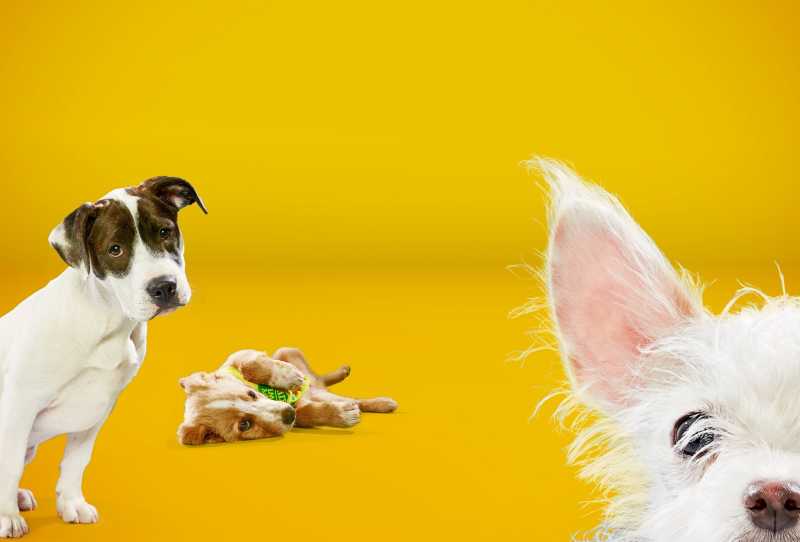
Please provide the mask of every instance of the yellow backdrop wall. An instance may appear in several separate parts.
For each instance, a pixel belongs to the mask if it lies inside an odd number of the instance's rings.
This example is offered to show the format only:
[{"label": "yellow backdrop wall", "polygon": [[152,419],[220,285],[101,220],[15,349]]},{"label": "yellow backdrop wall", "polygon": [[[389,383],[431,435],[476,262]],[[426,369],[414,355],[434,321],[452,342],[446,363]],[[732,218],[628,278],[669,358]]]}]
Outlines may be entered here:
[{"label": "yellow backdrop wall", "polygon": [[[534,404],[561,380],[556,359],[544,353],[522,366],[503,362],[508,353],[527,345],[523,332],[532,322],[506,321],[506,313],[536,290],[502,270],[505,265],[531,259],[544,243],[542,199],[519,162],[534,153],[561,158],[618,194],[670,256],[720,282],[711,290],[711,303],[721,305],[739,277],[776,289],[773,258],[784,264],[790,287],[800,265],[798,196],[798,8],[795,2],[470,2],[405,0],[401,2],[9,2],[0,3],[0,252],[2,309],[7,310],[63,267],[46,242],[48,231],[78,204],[153,175],[178,175],[193,181],[211,210],[207,217],[192,208],[181,213],[195,300],[186,310],[152,324],[149,358],[100,437],[85,491],[103,516],[98,526],[69,528],[56,521],[52,492],[61,441],[45,445],[24,480],[39,495],[40,509],[29,516],[34,540],[196,540],[273,533],[275,529],[338,540],[562,540],[597,521],[579,505],[592,495],[562,463],[567,436],[555,432],[545,413],[528,423]],[[344,392],[391,394],[402,404],[398,415],[370,418],[352,431],[303,431],[275,441],[195,450],[180,448],[174,438],[184,400],[176,379],[194,370],[211,369],[230,351],[247,346],[269,349],[288,343],[303,347],[322,368],[348,360],[355,370]]]}]

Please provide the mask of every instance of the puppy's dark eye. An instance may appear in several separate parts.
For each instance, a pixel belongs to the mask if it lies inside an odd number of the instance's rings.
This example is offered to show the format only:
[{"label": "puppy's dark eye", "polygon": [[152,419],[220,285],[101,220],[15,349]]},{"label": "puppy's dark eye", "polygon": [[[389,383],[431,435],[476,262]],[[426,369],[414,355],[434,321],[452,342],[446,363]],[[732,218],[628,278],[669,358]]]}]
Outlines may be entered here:
[{"label": "puppy's dark eye", "polygon": [[240,421],[238,427],[239,431],[242,432],[248,431],[252,426],[252,424],[250,420],[245,419]]},{"label": "puppy's dark eye", "polygon": [[252,399],[255,400],[257,399],[257,395],[256,394],[253,390],[249,390],[248,392],[248,396]]},{"label": "puppy's dark eye", "polygon": [[115,258],[120,256],[123,254],[123,250],[121,246],[117,244],[116,244],[109,246],[108,252],[110,256],[115,257]]},{"label": "puppy's dark eye", "polygon": [[707,414],[700,412],[694,412],[684,416],[677,421],[674,427],[672,441],[673,446],[681,445],[676,451],[687,457],[702,457],[706,452],[715,439],[716,435],[713,429],[703,422],[696,430],[694,425],[710,418]]},{"label": "puppy's dark eye", "polygon": [[169,238],[170,237],[172,232],[171,229],[165,227],[160,229],[159,232],[160,237],[165,240]]}]

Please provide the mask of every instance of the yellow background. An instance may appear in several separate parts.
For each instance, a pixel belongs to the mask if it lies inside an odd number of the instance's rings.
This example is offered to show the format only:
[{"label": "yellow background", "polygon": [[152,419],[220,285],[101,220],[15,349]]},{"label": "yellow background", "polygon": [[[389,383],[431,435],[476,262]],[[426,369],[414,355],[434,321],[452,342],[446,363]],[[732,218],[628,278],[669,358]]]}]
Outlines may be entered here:
[{"label": "yellow background", "polygon": [[[671,257],[719,282],[710,289],[711,304],[719,308],[740,277],[778,292],[772,259],[782,262],[790,286],[798,281],[797,142],[800,119],[797,10],[795,2],[614,3],[405,1],[401,2],[4,2],[0,4],[0,262],[5,273],[0,295],[4,311],[62,269],[45,240],[50,229],[79,203],[159,173],[182,176],[194,182],[212,213],[206,217],[193,207],[181,214],[195,299],[187,309],[152,324],[148,360],[101,434],[87,477],[86,494],[102,513],[98,526],[65,526],[56,518],[53,493],[61,440],[45,445],[23,480],[39,496],[40,510],[28,515],[33,540],[201,540],[280,536],[334,540],[560,540],[597,522],[596,513],[580,505],[593,495],[563,463],[564,436],[544,415],[527,422],[536,402],[560,380],[555,356],[539,355],[522,366],[505,362],[507,354],[528,345],[523,331],[534,323],[506,320],[507,312],[537,291],[504,270],[505,265],[534,259],[544,240],[542,197],[518,162],[534,153],[562,158],[621,195],[634,214]],[[303,347],[320,370],[346,361],[354,367],[343,393],[393,395],[402,407],[393,416],[369,416],[354,431],[296,431],[283,439],[198,449],[181,448],[174,439],[184,400],[176,379],[194,370],[214,368],[232,350],[244,347],[272,349],[285,343]]]}]

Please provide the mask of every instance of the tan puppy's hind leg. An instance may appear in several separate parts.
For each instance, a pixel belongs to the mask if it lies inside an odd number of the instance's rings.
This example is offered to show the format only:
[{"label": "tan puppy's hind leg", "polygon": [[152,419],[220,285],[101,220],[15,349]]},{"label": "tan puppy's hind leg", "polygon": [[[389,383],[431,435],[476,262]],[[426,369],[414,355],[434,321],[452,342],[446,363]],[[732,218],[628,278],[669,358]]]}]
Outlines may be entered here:
[{"label": "tan puppy's hind leg", "polygon": [[326,426],[347,428],[358,424],[360,420],[360,410],[357,402],[353,401],[341,402],[301,401],[296,408],[296,416],[295,425],[298,427],[307,427]]},{"label": "tan puppy's hind leg", "polygon": [[319,377],[319,379],[325,387],[331,386],[337,384],[347,378],[351,374],[351,370],[349,366],[345,365],[333,371],[325,374]]},{"label": "tan puppy's hind leg", "polygon": [[313,390],[310,400],[331,403],[347,403],[356,402],[362,412],[379,413],[390,413],[395,411],[399,407],[396,401],[387,397],[380,397],[364,399],[355,399],[348,397],[338,395],[326,390]]},{"label": "tan puppy's hind leg", "polygon": [[291,347],[282,347],[274,352],[272,357],[277,360],[285,361],[293,365],[309,376],[313,378],[318,386],[321,385],[325,387],[337,384],[349,376],[351,371],[349,366],[342,366],[332,372],[319,376],[312,370],[305,356],[301,350]]},{"label": "tan puppy's hind leg", "polygon": [[275,351],[272,357],[275,359],[290,363],[307,375],[317,377],[311,369],[302,351],[293,347],[282,347]]},{"label": "tan puppy's hind leg", "polygon": [[357,401],[362,412],[377,413],[390,413],[395,411],[398,407],[398,403],[393,399],[386,397],[376,397],[378,398],[362,399]]}]

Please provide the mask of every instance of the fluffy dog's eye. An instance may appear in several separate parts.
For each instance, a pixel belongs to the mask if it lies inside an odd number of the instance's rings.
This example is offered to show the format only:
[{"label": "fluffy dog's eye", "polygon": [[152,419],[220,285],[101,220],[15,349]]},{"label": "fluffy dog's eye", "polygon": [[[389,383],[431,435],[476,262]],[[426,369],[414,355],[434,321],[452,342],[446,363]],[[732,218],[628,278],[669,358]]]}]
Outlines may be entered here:
[{"label": "fluffy dog's eye", "polygon": [[257,399],[257,395],[256,394],[253,390],[249,390],[248,392],[248,396],[252,399],[255,400]]},{"label": "fluffy dog's eye", "polygon": [[171,233],[171,229],[165,227],[160,229],[159,232],[161,239],[167,239],[170,237]]},{"label": "fluffy dog's eye", "polygon": [[123,251],[121,246],[117,244],[116,244],[109,246],[108,253],[113,257],[118,257],[122,255]]},{"label": "fluffy dog's eye", "polygon": [[244,432],[248,430],[252,427],[251,421],[244,419],[246,420],[241,420],[239,423],[238,428],[240,432]]},{"label": "fluffy dog's eye", "polygon": [[706,414],[701,412],[694,412],[684,416],[677,421],[674,427],[672,440],[673,446],[681,444],[681,448],[678,451],[683,455],[687,457],[701,456],[705,454],[708,448],[713,442],[715,438],[715,431],[706,425],[692,433],[693,426],[698,422],[706,420],[710,417]]}]

